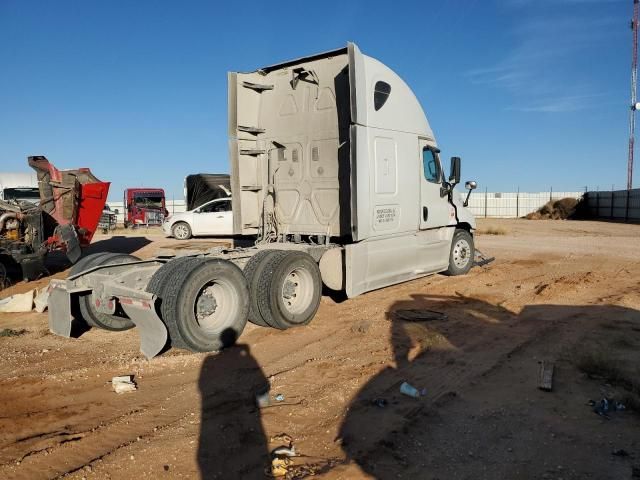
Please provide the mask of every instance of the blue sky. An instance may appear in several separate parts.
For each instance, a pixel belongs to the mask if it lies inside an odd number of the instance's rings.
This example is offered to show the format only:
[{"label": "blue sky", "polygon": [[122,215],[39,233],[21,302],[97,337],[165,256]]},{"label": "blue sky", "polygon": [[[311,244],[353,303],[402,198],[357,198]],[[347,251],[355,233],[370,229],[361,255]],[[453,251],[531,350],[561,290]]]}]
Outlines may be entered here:
[{"label": "blue sky", "polygon": [[632,0],[495,0],[266,2],[160,1],[58,1],[0,0],[0,171],[24,171],[27,155],[44,154],[60,168],[89,166],[99,178],[113,182],[109,199],[118,200],[126,186],[160,186],[181,199],[183,177],[192,172],[228,172],[226,125],[226,72],[251,70],[285,60],[344,46],[348,40],[356,42],[363,52],[391,66],[412,86],[427,114],[444,156],[461,155],[463,179],[477,179],[480,188],[495,191],[581,190],[585,187],[622,188],[626,182]]}]

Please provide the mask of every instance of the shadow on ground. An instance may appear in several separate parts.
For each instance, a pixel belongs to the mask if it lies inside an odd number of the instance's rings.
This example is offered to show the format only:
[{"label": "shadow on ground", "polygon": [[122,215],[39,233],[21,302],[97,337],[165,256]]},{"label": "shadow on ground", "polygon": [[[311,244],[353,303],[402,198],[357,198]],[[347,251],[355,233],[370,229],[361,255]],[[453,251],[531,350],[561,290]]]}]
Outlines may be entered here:
[{"label": "shadow on ground", "polygon": [[83,250],[83,257],[94,253],[105,252],[109,252],[131,254],[150,244],[152,241],[145,237],[121,236],[112,236],[112,237],[94,242]]},{"label": "shadow on ground", "polygon": [[269,383],[259,365],[252,355],[248,345],[238,344],[219,353],[207,356],[202,366],[199,378],[199,388],[201,396],[201,425],[197,456],[200,472],[203,479],[229,478],[264,479],[269,462],[268,440],[263,429],[260,410],[256,403],[256,393],[269,391]]},{"label": "shadow on ground", "polygon": [[[484,301],[465,297],[414,295],[411,300],[395,302],[387,313],[394,363],[369,380],[353,398],[337,436],[346,456],[368,474],[377,479],[406,478],[542,478],[548,474],[547,465],[571,465],[575,474],[564,474],[569,478],[617,478],[618,473],[628,475],[628,467],[622,464],[612,470],[610,449],[591,448],[592,438],[599,438],[597,444],[605,443],[600,424],[602,420],[580,401],[578,408],[584,419],[576,420],[575,389],[582,388],[598,393],[598,385],[589,378],[606,383],[629,398],[640,399],[640,376],[635,368],[640,360],[640,337],[631,343],[616,357],[610,344],[603,340],[601,329],[615,329],[626,339],[640,330],[640,311],[613,305],[574,306],[552,305],[531,305],[516,313]],[[537,356],[559,362],[564,373],[563,386],[550,395],[539,391],[536,382]],[[421,311],[426,309],[447,313],[449,319],[419,322],[401,320],[393,313],[399,310]],[[550,431],[566,432],[567,444],[580,444],[580,448],[558,447],[546,442]],[[426,389],[426,397],[414,398],[399,393],[402,382]],[[623,428],[611,433],[613,439],[627,435],[633,439],[634,417]],[[477,383],[474,390],[479,400],[460,399],[459,394]],[[577,354],[595,357],[596,366],[585,367]],[[535,395],[541,395],[539,404],[527,404]],[[523,451],[518,457],[509,453],[514,447]],[[600,352],[606,352],[609,357],[599,360]],[[501,420],[513,416],[511,423]]]}]

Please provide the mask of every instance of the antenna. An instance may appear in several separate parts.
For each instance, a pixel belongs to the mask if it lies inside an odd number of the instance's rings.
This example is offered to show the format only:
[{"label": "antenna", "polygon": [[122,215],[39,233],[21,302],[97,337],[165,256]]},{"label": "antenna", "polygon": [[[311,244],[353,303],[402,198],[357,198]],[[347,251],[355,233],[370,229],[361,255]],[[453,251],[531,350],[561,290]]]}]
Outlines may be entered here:
[{"label": "antenna", "polygon": [[634,0],[633,13],[633,18],[631,24],[633,35],[632,63],[631,82],[631,104],[629,120],[629,148],[628,155],[627,178],[627,190],[631,190],[633,181],[634,140],[635,130],[635,112],[640,106],[637,102],[637,67],[638,45],[638,22],[639,6],[640,0]]}]

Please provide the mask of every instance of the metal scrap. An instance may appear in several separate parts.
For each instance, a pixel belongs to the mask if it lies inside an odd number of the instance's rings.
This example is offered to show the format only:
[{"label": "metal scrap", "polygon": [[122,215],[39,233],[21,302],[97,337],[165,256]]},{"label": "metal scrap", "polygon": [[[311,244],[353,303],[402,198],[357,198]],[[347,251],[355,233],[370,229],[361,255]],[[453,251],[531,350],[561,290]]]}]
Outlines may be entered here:
[{"label": "metal scrap", "polygon": [[488,257],[481,252],[481,251],[476,248],[475,251],[474,265],[477,266],[481,267],[490,263],[494,261],[496,257]]}]

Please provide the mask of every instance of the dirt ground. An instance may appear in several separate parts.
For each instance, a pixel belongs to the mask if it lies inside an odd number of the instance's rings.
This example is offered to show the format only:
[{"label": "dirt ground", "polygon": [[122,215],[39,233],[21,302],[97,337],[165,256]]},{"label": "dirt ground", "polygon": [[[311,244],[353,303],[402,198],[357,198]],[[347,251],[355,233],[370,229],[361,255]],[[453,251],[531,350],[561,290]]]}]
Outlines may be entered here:
[{"label": "dirt ground", "polygon": [[[27,330],[22,335],[0,338],[0,478],[225,478],[264,478],[271,450],[292,440],[297,453],[288,477],[318,476],[328,479],[376,478],[481,479],[507,478],[540,479],[621,479],[640,477],[640,225],[568,221],[481,220],[477,241],[477,247],[497,260],[462,277],[432,276],[366,294],[349,300],[324,296],[317,316],[309,326],[285,331],[248,326],[237,345],[219,354],[196,354],[174,349],[148,362],[139,352],[136,330],[119,333],[90,330],[77,339],[58,338],[48,332],[46,314],[0,314],[0,329]],[[179,243],[150,230],[122,236],[97,236],[92,251],[119,249],[149,258],[160,247]],[[401,309],[429,309],[446,313],[449,319],[420,322],[399,321],[392,312]],[[554,389],[550,393],[537,389],[540,361],[555,362]],[[628,407],[600,417],[587,402],[613,396]],[[112,392],[111,377],[133,373],[139,390],[121,395]],[[273,402],[271,407],[256,409],[254,395],[268,384]],[[399,394],[403,380],[426,391],[418,399]],[[47,280],[13,286],[1,296],[47,284]],[[209,239],[192,242],[203,247],[217,243]]]}]

